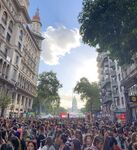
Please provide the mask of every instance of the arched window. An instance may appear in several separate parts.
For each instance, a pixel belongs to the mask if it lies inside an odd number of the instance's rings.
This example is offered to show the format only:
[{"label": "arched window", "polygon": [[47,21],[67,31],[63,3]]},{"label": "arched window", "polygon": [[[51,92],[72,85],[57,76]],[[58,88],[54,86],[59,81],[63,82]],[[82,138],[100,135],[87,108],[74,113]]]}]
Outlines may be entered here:
[{"label": "arched window", "polygon": [[7,24],[8,17],[7,12],[4,11],[3,13],[2,20],[5,25]]},{"label": "arched window", "polygon": [[10,21],[9,26],[8,28],[11,33],[12,33],[13,29],[13,21]]},{"label": "arched window", "polygon": [[19,38],[22,42],[23,38],[23,32],[24,31],[20,30],[20,34]]}]

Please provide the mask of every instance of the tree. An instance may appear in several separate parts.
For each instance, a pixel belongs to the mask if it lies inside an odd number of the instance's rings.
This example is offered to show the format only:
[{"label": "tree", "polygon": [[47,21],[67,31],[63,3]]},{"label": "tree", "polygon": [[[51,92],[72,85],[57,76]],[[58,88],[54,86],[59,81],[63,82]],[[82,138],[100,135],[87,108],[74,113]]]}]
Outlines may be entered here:
[{"label": "tree", "polygon": [[2,91],[0,94],[0,103],[1,115],[0,116],[3,117],[4,115],[5,110],[9,105],[11,103],[11,99],[8,95],[7,93],[6,95],[6,93]]},{"label": "tree", "polygon": [[80,113],[81,112],[85,114],[87,110],[86,111],[86,107],[84,107],[80,109]]},{"label": "tree", "polygon": [[104,52],[108,51],[110,55],[111,58],[118,60],[118,61],[120,65],[127,64],[131,64],[136,56],[137,50],[137,1],[135,0],[83,0],[83,7],[82,11],[79,15],[78,20],[81,25],[80,29],[80,33],[84,42],[91,46],[96,47],[98,52]]},{"label": "tree", "polygon": [[86,100],[86,104],[85,106],[87,111],[91,111],[93,112],[99,110],[100,110],[100,106],[99,93],[99,88],[97,83],[95,82],[90,83],[88,80],[88,79],[83,77],[83,78],[80,79],[80,80],[76,85],[74,89],[74,93],[75,92],[80,95],[80,96],[82,100]]},{"label": "tree", "polygon": [[52,112],[50,112],[54,115],[58,115],[62,112],[67,112],[67,111],[64,107],[58,106],[54,106]]},{"label": "tree", "polygon": [[51,71],[49,72],[43,72],[43,73],[39,75],[38,84],[37,96],[34,101],[33,108],[36,112],[37,110],[39,115],[41,111],[41,110],[45,112],[51,111],[53,106],[55,106],[53,105],[59,106],[60,102],[60,98],[58,92],[58,91],[62,86],[57,78],[56,73],[55,73]]}]

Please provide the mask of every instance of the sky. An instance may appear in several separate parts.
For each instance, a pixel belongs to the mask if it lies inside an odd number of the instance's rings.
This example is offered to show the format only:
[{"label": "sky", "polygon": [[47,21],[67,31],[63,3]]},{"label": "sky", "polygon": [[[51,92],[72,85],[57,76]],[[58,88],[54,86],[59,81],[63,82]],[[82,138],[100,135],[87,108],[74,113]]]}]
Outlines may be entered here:
[{"label": "sky", "polygon": [[[42,44],[42,51],[39,70],[39,74],[45,71],[53,71],[57,73],[57,76],[61,84],[63,84],[63,88],[59,92],[61,99],[61,106],[66,108],[70,108],[72,103],[72,98],[75,94],[73,94],[73,89],[78,81],[83,77],[87,77],[90,82],[98,81],[97,66],[96,59],[97,55],[96,50],[92,47],[82,44],[82,40],[79,34],[79,28],[80,26],[77,18],[79,13],[82,9],[82,0],[30,0],[30,4],[29,11],[31,18],[35,13],[35,12],[38,7],[40,11],[40,15],[42,26],[42,33],[45,38]],[[76,94],[78,103],[78,107],[80,108],[84,106],[84,101],[83,103],[80,99]]]}]

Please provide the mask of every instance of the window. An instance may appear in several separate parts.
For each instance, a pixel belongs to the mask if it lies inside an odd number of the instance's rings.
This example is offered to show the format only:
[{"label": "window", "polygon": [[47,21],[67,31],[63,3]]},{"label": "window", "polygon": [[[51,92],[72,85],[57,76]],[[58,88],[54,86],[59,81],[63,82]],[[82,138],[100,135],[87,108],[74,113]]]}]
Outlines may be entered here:
[{"label": "window", "polygon": [[17,100],[17,104],[21,103],[20,102],[20,95],[18,93]]},{"label": "window", "polygon": [[12,33],[13,29],[13,23],[14,22],[10,21],[9,26],[8,28],[11,33]]},{"label": "window", "polygon": [[29,107],[31,107],[31,99],[29,99]]},{"label": "window", "polygon": [[118,97],[117,102],[117,106],[121,105],[120,104],[120,101]]},{"label": "window", "polygon": [[16,78],[17,72],[14,68],[13,73],[12,79],[15,81],[16,81]]},{"label": "window", "polygon": [[4,36],[5,32],[5,29],[1,23],[0,25],[0,34]]},{"label": "window", "polygon": [[6,40],[9,44],[10,43],[11,37],[12,36],[8,33],[7,32]]},{"label": "window", "polygon": [[22,43],[18,42],[18,49],[21,50],[21,44]]},{"label": "window", "polygon": [[24,96],[22,96],[22,100],[21,105],[25,104],[24,103]]},{"label": "window", "polygon": [[23,38],[23,31],[21,30],[20,33],[19,38],[22,42]]},{"label": "window", "polygon": [[121,77],[119,73],[118,75],[119,81],[121,81]]},{"label": "window", "polygon": [[15,62],[17,65],[19,61],[19,56],[17,54]]},{"label": "window", "polygon": [[120,92],[122,92],[122,86],[120,86]]},{"label": "window", "polygon": [[2,22],[6,25],[7,24],[8,16],[6,12],[4,10],[2,18]]},{"label": "window", "polygon": [[7,57],[8,53],[8,49],[6,47],[5,49],[5,57]]},{"label": "window", "polygon": [[123,106],[124,104],[124,99],[125,98],[121,97],[121,102]]}]

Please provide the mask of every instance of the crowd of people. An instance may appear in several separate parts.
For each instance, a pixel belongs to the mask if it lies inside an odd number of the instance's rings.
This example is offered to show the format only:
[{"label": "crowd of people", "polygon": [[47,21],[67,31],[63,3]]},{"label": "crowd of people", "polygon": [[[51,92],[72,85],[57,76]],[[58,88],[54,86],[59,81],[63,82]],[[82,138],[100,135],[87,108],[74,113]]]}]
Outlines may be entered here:
[{"label": "crowd of people", "polygon": [[26,119],[8,119],[0,118],[0,150],[137,150],[137,124],[134,123],[130,125],[126,124],[114,123],[108,120],[97,120],[93,123],[88,122],[84,119],[36,119],[32,118]]}]

